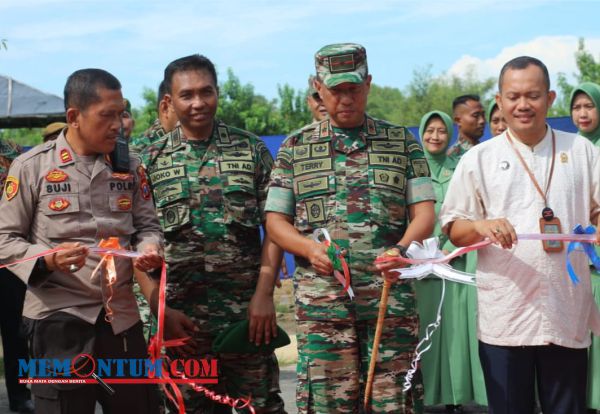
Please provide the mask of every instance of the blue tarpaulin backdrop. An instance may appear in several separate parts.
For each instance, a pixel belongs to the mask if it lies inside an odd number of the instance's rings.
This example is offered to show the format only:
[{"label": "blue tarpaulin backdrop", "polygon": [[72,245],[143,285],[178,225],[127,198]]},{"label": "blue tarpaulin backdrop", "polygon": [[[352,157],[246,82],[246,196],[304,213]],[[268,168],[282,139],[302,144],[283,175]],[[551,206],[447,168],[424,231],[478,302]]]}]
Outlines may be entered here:
[{"label": "blue tarpaulin backdrop", "polygon": [[[557,117],[555,118],[548,118],[548,123],[552,128],[569,132],[576,132],[577,130],[573,124],[570,117]],[[278,150],[285,137],[284,135],[278,135],[274,136],[262,136],[263,139],[275,159]],[[293,256],[286,253],[286,262],[290,276],[293,274],[294,266]],[[486,125],[486,129],[483,136],[482,141],[489,139],[490,137],[489,125]],[[409,129],[415,137],[419,138],[418,135],[418,127],[409,127]],[[457,135],[457,131],[455,127],[454,136],[455,138]]]}]

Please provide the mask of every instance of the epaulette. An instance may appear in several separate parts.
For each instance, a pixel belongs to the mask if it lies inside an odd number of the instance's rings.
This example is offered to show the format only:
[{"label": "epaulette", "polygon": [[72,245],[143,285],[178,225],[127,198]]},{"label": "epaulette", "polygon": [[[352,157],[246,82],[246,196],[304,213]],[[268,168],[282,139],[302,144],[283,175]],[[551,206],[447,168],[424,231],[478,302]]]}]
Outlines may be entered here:
[{"label": "epaulette", "polygon": [[167,133],[159,138],[143,149],[142,153],[140,155],[140,159],[142,154],[148,154],[149,158],[146,168],[150,168],[154,163],[159,154],[161,154],[167,147],[170,142],[170,137],[173,132],[177,130],[177,127],[175,129]]},{"label": "epaulette", "polygon": [[373,120],[381,126],[385,128],[406,128],[402,126],[385,120],[374,118],[372,117]]},{"label": "epaulette", "polygon": [[140,154],[133,152],[129,152],[129,157],[131,162],[132,161],[137,165],[142,164],[142,160]]},{"label": "epaulette", "polygon": [[56,142],[53,140],[51,140],[46,142],[39,144],[32,148],[28,151],[18,156],[17,158],[20,162],[24,162],[30,159],[35,157],[40,154],[48,152],[56,146]]},{"label": "epaulette", "polygon": [[[240,128],[232,126],[227,126],[230,136],[240,136],[244,138],[245,138],[255,139],[259,137],[255,134],[246,130],[244,130]],[[226,125],[222,123],[221,123],[221,125]]]},{"label": "epaulette", "polygon": [[318,127],[319,123],[319,120],[314,122],[306,125],[291,132],[288,136],[289,137],[297,135],[304,135],[304,133],[309,132],[312,134],[312,131]]},{"label": "epaulette", "polygon": [[309,139],[313,136],[315,131],[319,128],[320,123],[321,122],[317,121],[297,129],[290,133],[283,142],[282,144],[292,141],[293,145],[300,140]]}]

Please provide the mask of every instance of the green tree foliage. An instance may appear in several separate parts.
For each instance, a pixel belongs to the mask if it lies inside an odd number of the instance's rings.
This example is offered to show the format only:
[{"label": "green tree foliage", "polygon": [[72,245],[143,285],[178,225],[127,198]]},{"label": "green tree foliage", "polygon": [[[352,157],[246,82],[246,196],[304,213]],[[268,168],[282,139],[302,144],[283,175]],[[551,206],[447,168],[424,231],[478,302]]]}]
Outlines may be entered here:
[{"label": "green tree foliage", "polygon": [[[494,79],[478,80],[473,71],[469,71],[463,76],[443,76],[433,77],[430,65],[414,71],[411,81],[404,91],[396,88],[372,84],[367,111],[373,116],[406,126],[418,125],[421,118],[426,112],[436,109],[451,113],[451,102],[457,96],[468,93],[477,93],[485,100],[491,98],[494,85]],[[311,122],[311,116],[306,104],[306,90],[296,90],[287,84],[278,86],[278,97],[270,100],[262,95],[256,93],[252,84],[243,84],[232,70],[228,68],[226,80],[220,84],[220,93],[217,117],[227,123],[247,130],[259,135],[284,135]],[[132,110],[136,122],[133,133],[134,137],[141,135],[157,117],[157,95],[155,90],[145,87],[142,96],[145,104]],[[12,139],[23,145],[34,145],[42,141],[40,129],[0,130],[0,137]]]},{"label": "green tree foliage", "polygon": [[404,92],[396,88],[382,87],[372,84],[367,110],[371,115],[395,123],[408,126],[418,125],[422,116],[432,110],[440,110],[452,114],[452,101],[455,97],[465,94],[477,94],[481,96],[484,103],[492,97],[495,80],[491,78],[480,80],[476,77],[473,69],[469,70],[463,77],[445,75],[434,77],[431,73],[431,65],[414,71],[411,81]]},{"label": "green tree foliage", "polygon": [[[585,40],[580,37],[577,50],[575,53],[575,59],[577,68],[577,72],[572,75],[578,84],[584,82],[594,82],[600,85],[600,56],[597,61],[592,54],[585,49]],[[571,91],[577,86],[571,84],[564,73],[559,73],[557,82],[560,95],[557,101],[550,112],[551,116],[570,116],[569,102]]]},{"label": "green tree foliage", "polygon": [[0,130],[0,139],[12,141],[22,146],[34,146],[41,143],[43,141],[41,128],[20,128],[16,129],[6,129]]},{"label": "green tree foliage", "polygon": [[157,117],[157,92],[149,88],[145,87],[142,94],[144,101],[144,105],[140,108],[132,108],[132,115],[135,120],[135,125],[131,136],[141,136],[144,131],[152,124]]},{"label": "green tree foliage", "polygon": [[285,131],[286,134],[305,125],[311,121],[312,117],[306,103],[306,91],[300,91],[296,92],[293,88],[286,84],[283,86],[278,86],[278,92],[277,109],[275,118],[277,127],[275,134],[281,134],[276,131]]},{"label": "green tree foliage", "polygon": [[227,80],[220,86],[219,107],[217,113],[218,118],[229,124],[252,132],[259,135],[267,135],[275,128],[274,119],[275,105],[264,97],[255,93],[253,85],[249,84],[243,85],[230,67],[227,72]]},{"label": "green tree foliage", "polygon": [[286,134],[304,125],[310,121],[310,114],[305,104],[306,95],[304,91],[297,91],[288,85],[278,86],[278,99],[269,100],[260,94],[255,93],[253,85],[249,84],[242,84],[231,68],[227,70],[227,80],[220,87],[219,107],[217,117],[227,123],[247,130],[259,135],[279,135]]},{"label": "green tree foliage", "polygon": [[[310,122],[310,114],[305,103],[306,91],[297,91],[288,85],[278,86],[278,99],[269,100],[262,95],[256,93],[252,84],[243,84],[235,74],[232,69],[228,69],[226,79],[219,87],[219,105],[217,113],[217,117],[226,123],[249,131],[258,135],[281,135],[286,134]],[[155,91],[146,88],[143,94],[144,104],[140,109],[134,108],[133,113],[136,123],[134,130],[134,136],[141,134],[157,118],[157,97]]]}]

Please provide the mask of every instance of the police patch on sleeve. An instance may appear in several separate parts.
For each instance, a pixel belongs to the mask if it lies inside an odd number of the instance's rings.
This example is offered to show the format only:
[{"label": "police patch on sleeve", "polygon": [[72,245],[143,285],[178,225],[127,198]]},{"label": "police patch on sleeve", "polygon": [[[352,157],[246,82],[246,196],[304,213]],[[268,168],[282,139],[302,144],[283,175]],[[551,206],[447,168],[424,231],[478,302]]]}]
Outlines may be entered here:
[{"label": "police patch on sleeve", "polygon": [[140,189],[143,199],[148,200],[151,198],[151,192],[150,187],[148,183],[146,175],[145,170],[142,166],[138,166],[137,171],[140,181]]},{"label": "police patch on sleeve", "polygon": [[8,176],[6,179],[5,184],[4,191],[6,199],[9,201],[14,198],[17,194],[19,189],[19,181],[16,177],[12,176]]}]

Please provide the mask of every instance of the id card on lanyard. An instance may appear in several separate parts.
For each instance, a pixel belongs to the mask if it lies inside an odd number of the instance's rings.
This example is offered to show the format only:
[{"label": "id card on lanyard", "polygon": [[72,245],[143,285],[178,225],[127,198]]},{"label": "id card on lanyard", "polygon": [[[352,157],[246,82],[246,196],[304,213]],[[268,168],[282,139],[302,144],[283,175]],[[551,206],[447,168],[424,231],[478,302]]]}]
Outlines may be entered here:
[{"label": "id card on lanyard", "polygon": [[[544,200],[544,206],[539,220],[540,232],[546,234],[558,234],[562,233],[561,223],[558,217],[555,217],[553,210],[548,206],[547,195],[552,179],[554,168],[556,152],[556,140],[554,131],[552,129],[552,154],[550,171],[546,186],[545,191],[542,190],[535,177],[527,165],[521,154],[515,146],[508,130],[507,129],[506,135],[509,142],[518,159],[529,176],[537,191]],[[543,248],[546,252],[560,252],[564,250],[564,245],[562,241],[542,240]]]}]

